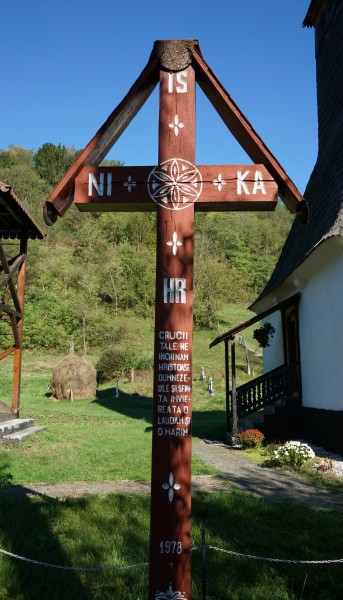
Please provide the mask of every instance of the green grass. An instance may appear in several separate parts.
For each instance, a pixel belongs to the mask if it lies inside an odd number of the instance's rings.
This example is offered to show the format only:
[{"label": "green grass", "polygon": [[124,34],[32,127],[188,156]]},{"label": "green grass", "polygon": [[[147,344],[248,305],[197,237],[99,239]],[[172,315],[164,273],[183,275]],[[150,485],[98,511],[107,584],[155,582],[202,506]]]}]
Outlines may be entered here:
[{"label": "green grass", "polygon": [[[66,481],[96,481],[126,479],[150,480],[152,396],[152,375],[145,381],[138,380],[132,384],[125,378],[120,379],[120,398],[116,400],[114,384],[101,386],[96,399],[68,402],[54,402],[49,399],[50,394],[48,388],[52,370],[61,358],[52,354],[44,356],[24,352],[23,362],[20,417],[34,417],[36,425],[47,425],[48,429],[15,448],[0,446],[0,464],[12,475],[14,483],[54,483]],[[218,332],[208,331],[194,331],[193,386],[193,436],[220,439],[226,429],[224,347],[220,345],[210,350],[209,345]],[[0,400],[11,404],[11,356],[0,362]],[[152,340],[152,323],[140,319],[137,336],[145,353]],[[193,464],[193,474],[213,473],[213,469],[194,457]],[[246,380],[244,352],[239,348],[237,363],[239,376],[242,381]],[[215,394],[212,398],[207,391],[208,376],[213,377]],[[201,367],[205,369],[206,381],[200,382]],[[222,321],[222,326],[229,326],[226,321]],[[98,356],[92,356],[94,364]]]},{"label": "green grass", "polygon": [[[150,480],[152,379],[130,383],[124,378],[120,380],[120,397],[116,400],[114,385],[102,386],[96,399],[68,402],[54,402],[49,399],[48,386],[52,369],[60,357],[24,355],[21,402],[21,416],[34,417],[36,424],[48,425],[48,429],[16,447],[0,447],[0,480],[10,474],[18,484],[131,479]],[[0,495],[0,548],[40,561],[71,566],[98,567],[135,565],[148,561],[149,513],[149,497],[117,494],[59,501],[40,496],[20,497],[12,494],[9,486],[2,488]],[[234,551],[264,556],[304,559],[329,559],[343,556],[342,515],[333,511],[286,504],[273,504],[236,492],[193,496],[193,546],[200,546],[201,528],[205,527],[207,544]],[[207,549],[207,600],[337,600],[343,597],[341,565],[316,566],[288,565],[239,558]],[[147,568],[143,567],[122,571],[95,573],[70,572],[33,565],[0,554],[0,600],[75,600],[146,600]],[[220,439],[226,427],[223,347],[207,349],[217,332],[195,332],[193,414],[193,436]],[[10,360],[0,362],[0,399],[9,402],[11,387]],[[196,550],[192,555],[193,600],[201,599],[201,552]],[[201,365],[207,374],[214,377],[215,396],[208,395],[207,384],[200,381]],[[194,458],[193,474],[213,473],[213,469]],[[244,379],[244,354],[238,352],[239,375]]]},{"label": "green grass", "polygon": [[[16,554],[47,563],[78,567],[97,567],[128,566],[148,562],[149,499],[144,496],[113,494],[103,497],[89,497],[58,502],[44,497],[22,498],[9,494],[0,496],[0,546]],[[227,550],[267,557],[316,560],[339,558],[342,554],[343,516],[332,511],[306,508],[301,506],[285,504],[278,505],[255,499],[242,493],[195,494],[193,498],[193,545],[198,548],[201,543],[201,527],[206,529],[206,544]],[[207,586],[207,599],[226,600],[291,600],[300,599],[337,600],[343,597],[342,565],[291,565],[240,558],[208,549],[206,564]],[[70,600],[147,600],[147,567],[140,567],[130,570],[95,573],[69,572],[30,564],[1,555],[0,560],[0,600],[34,600],[42,598]],[[192,553],[193,599],[201,599],[201,551],[197,550]]]},{"label": "green grass", "polygon": [[[151,428],[152,402],[151,398],[125,392],[121,388],[119,399],[115,398],[115,390],[112,386],[100,389],[97,399],[59,402],[52,401],[44,394],[35,393],[34,397],[24,402],[20,417],[33,417],[36,425],[47,425],[47,430],[32,437],[18,446],[0,446],[0,463],[5,471],[12,475],[14,483],[50,483],[80,481],[99,481],[129,479],[134,480],[149,480],[151,463]],[[193,474],[211,474],[214,470],[207,466],[195,457],[193,463]],[[199,413],[197,419],[205,430],[203,422],[207,420],[206,411]],[[212,422],[218,423],[223,420],[221,415],[212,417]]]},{"label": "green grass", "polygon": [[334,475],[331,471],[325,473],[318,471],[316,467],[323,462],[323,459],[317,458],[314,460],[310,460],[302,465],[301,467],[292,468],[289,466],[284,465],[279,467],[273,459],[272,453],[276,445],[274,443],[269,445],[245,450],[241,450],[239,451],[257,464],[266,468],[281,468],[285,470],[293,471],[308,481],[312,484],[325,489],[334,493],[343,493],[343,479]]}]

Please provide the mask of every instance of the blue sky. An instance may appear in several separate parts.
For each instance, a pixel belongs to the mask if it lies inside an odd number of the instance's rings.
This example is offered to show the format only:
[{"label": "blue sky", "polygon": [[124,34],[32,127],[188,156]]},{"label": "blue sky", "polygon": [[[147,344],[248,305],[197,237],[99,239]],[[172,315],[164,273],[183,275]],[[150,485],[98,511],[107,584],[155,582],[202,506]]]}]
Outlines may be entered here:
[{"label": "blue sky", "polygon": [[[6,148],[11,144],[37,149],[45,142],[83,148],[125,95],[148,61],[155,39],[197,38],[205,59],[221,82],[302,193],[315,164],[317,153],[317,118],[314,43],[314,29],[305,29],[301,26],[311,0],[210,0],[175,0],[170,3],[154,0],[117,2],[113,0],[13,0],[2,3],[1,43],[0,148]],[[199,88],[197,95],[197,164],[235,164],[251,162],[233,138]],[[154,165],[157,161],[158,94],[156,90],[108,155],[128,165]]]}]

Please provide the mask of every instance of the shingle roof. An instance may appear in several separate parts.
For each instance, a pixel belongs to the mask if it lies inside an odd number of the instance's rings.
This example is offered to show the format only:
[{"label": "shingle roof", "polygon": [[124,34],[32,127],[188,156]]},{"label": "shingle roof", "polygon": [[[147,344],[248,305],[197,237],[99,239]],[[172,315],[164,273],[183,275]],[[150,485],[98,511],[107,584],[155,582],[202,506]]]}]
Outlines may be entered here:
[{"label": "shingle roof", "polygon": [[313,250],[328,238],[343,235],[343,107],[342,103],[343,91],[343,50],[341,38],[343,19],[343,0],[312,0],[305,20],[307,25],[314,24],[319,12],[326,10],[326,31],[325,40],[317,57],[317,66],[318,137],[319,148],[317,161],[306,188],[304,195],[308,205],[308,221],[305,225],[296,218],[270,280],[255,302],[254,305],[280,285],[296,268],[300,266]]},{"label": "shingle roof", "polygon": [[315,26],[318,15],[320,11],[323,6],[323,0],[312,0],[309,7],[303,22],[303,26],[306,27],[311,27]]},{"label": "shingle roof", "polygon": [[274,289],[300,265],[315,248],[327,238],[335,236],[343,236],[343,128],[332,142],[331,152],[326,154],[324,159],[319,155],[318,159],[307,186],[304,195],[308,204],[309,217],[307,224],[301,223],[299,219],[295,219],[271,278],[262,292],[255,302],[266,296]]},{"label": "shingle roof", "polygon": [[11,239],[26,237],[32,239],[42,239],[46,236],[44,233],[32,218],[17,197],[10,186],[0,180],[0,238]]}]

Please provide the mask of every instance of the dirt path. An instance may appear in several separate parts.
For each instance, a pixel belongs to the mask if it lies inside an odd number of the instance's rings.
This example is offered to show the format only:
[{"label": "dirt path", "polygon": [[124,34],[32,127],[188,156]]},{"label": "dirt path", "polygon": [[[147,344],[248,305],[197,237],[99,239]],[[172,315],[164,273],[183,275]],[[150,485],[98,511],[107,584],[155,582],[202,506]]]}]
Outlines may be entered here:
[{"label": "dirt path", "polygon": [[[193,439],[193,454],[208,464],[216,468],[220,474],[219,476],[205,475],[193,477],[192,484],[193,491],[209,493],[219,491],[230,493],[235,488],[259,498],[263,498],[275,502],[300,502],[312,506],[330,508],[336,510],[343,510],[343,493],[335,494],[312,485],[297,475],[278,469],[264,468],[255,464],[248,458],[243,456],[235,450],[223,444],[213,443],[206,443],[202,440]],[[113,482],[84,482],[62,483],[54,485],[32,485],[22,486],[16,485],[0,488],[0,493],[15,493],[27,495],[41,495],[57,499],[97,494],[106,494],[115,492],[132,494],[136,493],[145,494],[150,494],[150,482],[128,480]]]}]

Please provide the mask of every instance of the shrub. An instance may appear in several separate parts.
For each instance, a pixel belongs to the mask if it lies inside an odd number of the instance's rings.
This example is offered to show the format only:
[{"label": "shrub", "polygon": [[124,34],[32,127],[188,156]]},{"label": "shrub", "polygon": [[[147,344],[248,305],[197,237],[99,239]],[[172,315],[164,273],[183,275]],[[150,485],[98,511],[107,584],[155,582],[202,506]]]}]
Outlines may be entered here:
[{"label": "shrub", "polygon": [[102,353],[96,365],[96,367],[98,374],[98,381],[102,383],[110,381],[117,376],[121,376],[123,373],[132,375],[132,371],[139,370],[150,370],[153,366],[153,358],[139,358],[138,354],[136,350],[129,347],[124,350],[119,348],[108,349]]},{"label": "shrub", "polygon": [[305,443],[302,443],[298,441],[289,441],[284,444],[274,451],[274,458],[279,464],[287,466],[296,467],[302,466],[306,462],[311,459],[315,458],[315,454],[311,447]]},{"label": "shrub", "polygon": [[96,369],[98,373],[98,381],[101,383],[110,381],[116,376],[121,375],[123,368],[124,359],[124,355],[121,350],[112,348],[113,349],[108,349],[101,354],[96,365]]},{"label": "shrub", "polygon": [[249,448],[253,448],[260,447],[265,437],[263,433],[257,429],[250,429],[239,433],[237,437],[238,437],[238,442],[244,449]]}]

